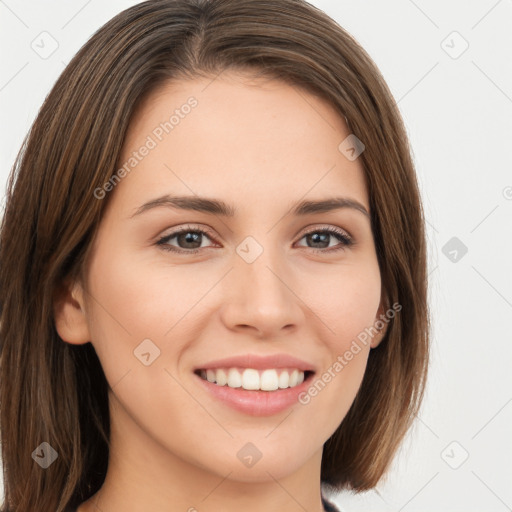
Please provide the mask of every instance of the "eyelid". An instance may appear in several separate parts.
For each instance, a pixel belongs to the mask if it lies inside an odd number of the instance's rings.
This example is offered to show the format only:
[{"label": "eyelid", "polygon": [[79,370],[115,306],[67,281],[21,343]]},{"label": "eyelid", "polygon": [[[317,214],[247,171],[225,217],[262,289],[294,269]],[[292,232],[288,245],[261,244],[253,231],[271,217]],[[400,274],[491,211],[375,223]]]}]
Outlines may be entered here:
[{"label": "eyelid", "polygon": [[[187,224],[185,225],[180,225],[175,228],[170,228],[172,231],[167,234],[159,235],[156,242],[157,245],[165,245],[164,241],[171,239],[180,234],[186,232],[198,232],[204,234],[206,234],[211,241],[216,243],[216,235],[212,229],[206,226],[200,224],[196,225]],[[191,252],[192,250],[181,249],[182,251],[187,252]],[[179,251],[181,248],[175,248]]]},{"label": "eyelid", "polygon": [[166,234],[163,234],[158,236],[159,239],[171,237],[181,233],[190,231],[195,232],[204,232],[212,238],[216,238],[216,233],[212,229],[207,226],[200,224],[192,224],[189,223],[185,224],[181,224],[177,226],[169,228],[163,232],[170,231]]},{"label": "eyelid", "polygon": [[313,232],[321,231],[325,231],[334,232],[345,235],[348,239],[353,240],[352,236],[346,229],[331,225],[332,224],[319,225],[317,224],[310,228],[305,228],[308,230],[301,232],[303,236]]}]

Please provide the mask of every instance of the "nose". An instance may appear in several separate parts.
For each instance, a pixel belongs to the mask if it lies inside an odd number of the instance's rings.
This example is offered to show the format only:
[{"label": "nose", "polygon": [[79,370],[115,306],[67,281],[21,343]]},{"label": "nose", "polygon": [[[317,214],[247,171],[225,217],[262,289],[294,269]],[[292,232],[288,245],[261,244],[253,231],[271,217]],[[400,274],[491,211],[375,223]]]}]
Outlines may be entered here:
[{"label": "nose", "polygon": [[274,338],[286,332],[293,332],[304,321],[303,302],[300,297],[297,285],[285,263],[265,250],[254,262],[248,263],[235,255],[234,267],[227,277],[224,284],[223,303],[221,310],[221,319],[228,329],[243,332],[251,333],[261,338]]}]

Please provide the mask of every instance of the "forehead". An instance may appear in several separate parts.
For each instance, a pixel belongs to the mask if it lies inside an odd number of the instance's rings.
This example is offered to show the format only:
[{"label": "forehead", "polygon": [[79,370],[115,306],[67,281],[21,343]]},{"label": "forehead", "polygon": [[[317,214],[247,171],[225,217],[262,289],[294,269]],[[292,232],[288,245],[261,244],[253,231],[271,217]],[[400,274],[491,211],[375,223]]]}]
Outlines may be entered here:
[{"label": "forehead", "polygon": [[368,208],[363,168],[359,160],[349,161],[338,147],[350,134],[342,116],[327,102],[299,88],[278,80],[258,79],[239,73],[225,72],[216,77],[168,82],[146,97],[132,118],[118,164],[130,170],[116,188],[116,194],[133,203],[141,197],[165,192],[190,193],[207,196],[228,197],[235,195],[241,202],[278,200],[284,203],[302,196],[349,194],[355,197]]}]

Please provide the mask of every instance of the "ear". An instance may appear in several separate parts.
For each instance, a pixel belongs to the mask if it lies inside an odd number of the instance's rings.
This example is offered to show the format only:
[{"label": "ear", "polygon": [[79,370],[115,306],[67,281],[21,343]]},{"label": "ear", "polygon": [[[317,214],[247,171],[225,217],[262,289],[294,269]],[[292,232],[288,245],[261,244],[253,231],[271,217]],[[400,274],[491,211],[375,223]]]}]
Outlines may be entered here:
[{"label": "ear", "polygon": [[371,348],[376,348],[381,342],[384,338],[388,328],[389,320],[385,313],[389,308],[389,302],[387,297],[385,293],[383,292],[380,304],[375,318],[374,325],[378,332],[372,339],[370,344]]},{"label": "ear", "polygon": [[81,283],[65,281],[56,289],[53,299],[53,307],[56,330],[63,341],[73,344],[84,344],[90,341],[90,335],[85,312],[84,292]]}]

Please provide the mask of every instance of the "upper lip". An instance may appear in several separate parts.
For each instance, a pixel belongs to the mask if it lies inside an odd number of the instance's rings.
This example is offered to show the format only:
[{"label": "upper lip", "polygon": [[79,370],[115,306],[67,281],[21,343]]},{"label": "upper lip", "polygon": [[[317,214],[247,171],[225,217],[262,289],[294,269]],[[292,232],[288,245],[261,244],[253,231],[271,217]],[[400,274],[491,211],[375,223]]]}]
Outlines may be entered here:
[{"label": "upper lip", "polygon": [[264,369],[273,369],[296,368],[302,371],[315,371],[313,365],[307,362],[287,354],[282,353],[278,354],[264,356],[255,354],[248,354],[220,359],[208,362],[195,368],[194,370],[239,367],[243,368]]}]

